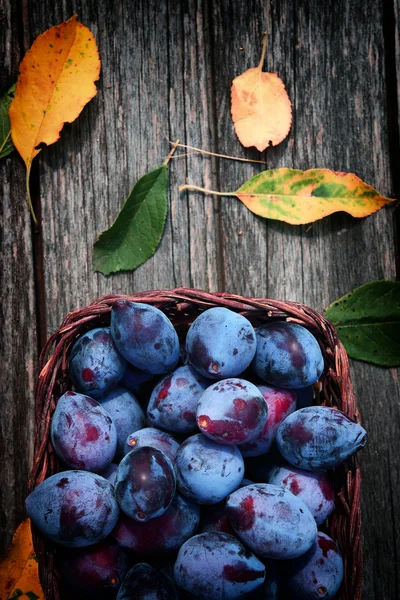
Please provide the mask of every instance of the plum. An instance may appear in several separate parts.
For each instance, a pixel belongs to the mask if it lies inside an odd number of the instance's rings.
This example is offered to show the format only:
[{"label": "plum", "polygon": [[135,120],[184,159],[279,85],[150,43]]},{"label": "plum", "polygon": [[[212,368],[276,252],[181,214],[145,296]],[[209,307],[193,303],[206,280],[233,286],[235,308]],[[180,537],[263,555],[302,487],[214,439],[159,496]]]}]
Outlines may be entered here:
[{"label": "plum", "polygon": [[291,466],[280,466],[273,470],[269,478],[269,483],[283,487],[301,499],[308,506],[316,521],[317,525],[321,525],[333,511],[335,506],[333,483],[327,473],[323,471],[311,472],[302,470]]},{"label": "plum", "polygon": [[309,550],[316,538],[317,528],[314,518],[307,506],[297,497],[283,488],[269,484],[254,484],[235,491],[227,498],[227,513],[232,526],[238,537],[252,550],[263,557],[275,559],[287,559],[299,556]]},{"label": "plum", "polygon": [[178,554],[174,569],[174,575],[177,585],[186,591],[204,600],[234,600],[240,598],[261,586],[265,578],[265,568],[261,561],[248,550],[241,542],[231,535],[218,532],[207,532],[194,536],[183,544]]},{"label": "plum", "polygon": [[151,396],[147,409],[147,413],[150,424],[155,427],[159,427],[168,431],[183,434],[189,434],[197,431],[196,418],[196,412],[198,401],[203,392],[209,386],[210,381],[198,373],[193,367],[187,365],[179,367],[160,381],[155,387]]},{"label": "plum", "polygon": [[263,429],[267,419],[268,407],[260,391],[253,383],[237,378],[231,378],[220,381],[209,386],[200,398],[197,408],[197,423],[201,432],[209,438],[222,444],[240,444],[257,438]]},{"label": "plum", "polygon": [[232,491],[237,488],[243,478],[244,472],[244,466],[243,459],[237,447],[218,444],[201,434],[195,434],[182,443],[176,455],[175,464],[177,475],[178,488],[183,495],[195,502],[202,504],[215,504],[221,501]]},{"label": "plum", "polygon": [[226,308],[216,307],[207,310],[198,316],[189,328],[186,339],[186,349],[191,364],[204,376],[210,379],[223,379],[240,375],[252,361],[256,350],[256,340],[254,328],[246,318]]},{"label": "plum", "polygon": [[60,397],[52,417],[50,430],[52,445],[57,455],[64,463],[73,468],[97,472],[103,471],[113,459],[117,448],[117,432],[113,420],[107,411],[94,399],[79,393],[68,391]]},{"label": "plum", "polygon": [[322,532],[318,532],[316,541],[308,552],[298,558],[286,562],[285,581],[285,586],[288,597],[294,597],[298,600],[320,599],[329,600],[335,599],[342,583],[344,573],[343,560],[336,544],[331,538]]},{"label": "plum", "polygon": [[149,447],[142,447],[130,452],[121,460],[116,474],[114,487],[118,503],[122,511],[131,518],[143,522],[158,517],[165,512],[171,503],[175,494],[176,484],[176,479],[173,465],[167,456],[159,450]]},{"label": "plum", "polygon": [[81,392],[97,399],[117,385],[123,376],[126,368],[126,361],[117,350],[115,346],[110,332],[110,328],[98,328],[88,331],[79,338],[72,347],[69,359],[69,373],[77,391]]},{"label": "plum", "polygon": [[164,374],[173,370],[177,365],[180,354],[179,338],[171,322],[163,312],[150,305],[132,302],[128,300],[119,300],[114,303],[111,313],[111,333],[117,349],[126,360],[135,367],[152,374]]},{"label": "plum", "polygon": [[283,457],[292,465],[305,470],[331,469],[337,466],[364,446],[367,440],[367,433],[359,424],[353,421],[342,412],[336,409],[324,406],[315,406],[301,409],[288,416],[279,427],[276,438],[279,449]]},{"label": "plum", "polygon": [[86,471],[72,470],[55,474],[46,479],[30,493],[26,500],[26,509],[28,516],[36,527],[47,537],[53,541],[65,546],[74,547],[88,546],[96,543],[107,536],[116,525],[119,515],[119,508],[115,497],[113,485],[101,476]]},{"label": "plum", "polygon": [[267,323],[256,330],[257,348],[252,365],[257,375],[264,381],[276,387],[289,388],[303,388],[309,386],[319,379],[324,369],[324,360],[317,340],[306,328],[294,323],[280,321]]}]

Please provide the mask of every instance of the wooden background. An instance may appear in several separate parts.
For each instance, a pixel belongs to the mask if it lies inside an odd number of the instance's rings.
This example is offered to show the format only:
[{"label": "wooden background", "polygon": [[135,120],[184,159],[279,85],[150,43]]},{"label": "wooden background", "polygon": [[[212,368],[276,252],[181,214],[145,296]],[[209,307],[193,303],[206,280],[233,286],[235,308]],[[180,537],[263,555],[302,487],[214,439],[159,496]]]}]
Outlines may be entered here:
[{"label": "wooden background", "polygon": [[[293,125],[287,140],[263,154],[269,168],[284,166],[302,169],[321,167],[353,172],[387,196],[400,196],[399,102],[399,0],[219,0],[0,0],[0,92],[4,92],[17,78],[19,62],[38,34],[76,14],[96,37],[103,65],[97,94],[73,125],[65,125],[60,142],[42,151],[32,168],[32,189],[37,213],[41,213],[42,234],[34,235],[24,196],[24,166],[16,153],[0,162],[1,200],[1,327],[0,374],[2,395],[0,407],[0,553],[8,546],[13,530],[24,515],[23,507],[33,444],[33,399],[38,353],[46,337],[57,328],[65,314],[108,292],[131,293],[144,290],[187,286],[302,302],[319,310],[354,287],[375,279],[394,279],[400,275],[395,251],[400,213],[393,205],[362,221],[340,213],[308,226],[296,227],[255,217],[233,198],[218,199],[178,193],[178,186],[186,181],[215,189],[233,190],[260,170],[260,166],[195,156],[173,160],[170,169],[170,204],[165,234],[155,256],[136,271],[107,277],[92,271],[91,252],[98,233],[110,225],[137,178],[160,164],[169,150],[166,136],[212,151],[255,158],[259,153],[243,149],[235,136],[230,115],[230,86],[233,78],[259,61],[263,30],[269,32],[265,70],[276,71],[284,81],[293,104]],[[352,362],[352,375],[369,442],[362,453],[363,473],[364,599],[391,600],[400,597],[400,471],[398,466],[400,419],[399,371]]]}]

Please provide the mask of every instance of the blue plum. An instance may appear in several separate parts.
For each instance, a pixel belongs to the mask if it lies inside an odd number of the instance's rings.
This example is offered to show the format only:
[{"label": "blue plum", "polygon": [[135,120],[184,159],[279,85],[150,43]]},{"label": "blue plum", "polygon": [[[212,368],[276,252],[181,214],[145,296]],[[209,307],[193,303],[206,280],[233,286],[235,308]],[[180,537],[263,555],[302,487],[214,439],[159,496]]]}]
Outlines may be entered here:
[{"label": "blue plum", "polygon": [[179,367],[160,381],[155,387],[151,396],[147,409],[147,413],[150,424],[155,427],[159,427],[168,431],[184,434],[189,434],[197,431],[196,418],[196,410],[199,398],[204,391],[209,385],[210,381],[198,373],[193,367],[187,365]]},{"label": "blue plum", "polygon": [[267,419],[268,407],[260,391],[253,383],[237,378],[231,378],[220,381],[209,386],[200,398],[197,408],[197,423],[201,432],[209,438],[222,444],[240,444],[256,438],[260,435]]},{"label": "blue plum", "polygon": [[58,561],[58,566],[64,579],[75,594],[85,598],[92,597],[104,599],[114,598],[129,569],[127,554],[112,540],[107,538],[97,543],[84,548],[64,549]]},{"label": "blue plum", "polygon": [[244,462],[237,446],[220,445],[201,434],[195,434],[182,443],[177,453],[175,462],[178,486],[181,493],[192,501],[202,504],[216,504],[222,500],[241,483],[244,473]]},{"label": "blue plum", "polygon": [[319,379],[323,372],[324,366],[324,360],[317,340],[307,329],[297,324],[280,321],[268,323],[258,328],[256,332],[257,342],[257,350],[252,365],[257,375],[264,381],[274,386],[285,388],[303,388],[309,386]]},{"label": "blue plum", "polygon": [[274,485],[281,486],[300,498],[308,507],[316,520],[317,525],[321,525],[333,511],[335,506],[333,483],[328,473],[322,471],[312,472],[306,471],[290,466],[281,466],[274,469],[269,478],[269,483]]},{"label": "blue plum", "polygon": [[276,440],[280,451],[284,458],[292,465],[307,470],[330,469],[337,466],[364,446],[367,440],[367,434],[365,430],[339,410],[323,406],[317,406],[303,408],[289,415],[279,427]]},{"label": "blue plum", "polygon": [[254,484],[235,491],[227,499],[227,513],[234,531],[238,536],[251,550],[264,557],[275,559],[287,559],[299,556],[309,550],[316,538],[317,526],[313,516],[307,507],[300,499],[281,487],[268,484]]},{"label": "blue plum", "polygon": [[265,568],[261,561],[248,550],[241,542],[231,535],[218,532],[207,532],[194,536],[183,544],[178,554],[174,569],[175,581],[179,587],[203,600],[234,600],[240,598],[258,588],[263,584],[265,577]]},{"label": "blue plum", "polygon": [[240,375],[252,361],[256,350],[256,340],[254,328],[248,320],[243,316],[223,307],[215,307],[207,310],[198,316],[189,328],[186,339],[186,348],[190,362],[202,375],[210,379],[223,379]]},{"label": "blue plum", "polygon": [[135,396],[127,390],[117,385],[115,389],[108,393],[100,399],[101,406],[108,412],[112,419],[116,429],[117,435],[117,443],[116,456],[119,458],[123,456],[126,439],[132,433],[144,427],[146,418],[144,412]]},{"label": "blue plum", "polygon": [[176,480],[173,464],[163,452],[151,447],[142,447],[130,452],[121,460],[116,475],[114,487],[119,506],[124,513],[133,519],[144,522],[162,515],[167,509],[171,503],[175,494]]},{"label": "blue plum", "polygon": [[244,457],[260,456],[267,453],[270,449],[271,445],[275,438],[279,426],[284,419],[296,409],[296,394],[292,391],[284,389],[279,389],[264,385],[258,385],[257,387],[261,393],[268,407],[268,415],[264,427],[257,437],[251,441],[239,445],[239,449]]},{"label": "blue plum", "polygon": [[119,545],[137,553],[146,554],[156,554],[170,552],[177,552],[182,544],[188,539],[195,534],[199,524],[200,514],[200,507],[177,493],[170,506],[161,516],[144,523],[136,521],[122,514],[112,533]]},{"label": "blue plum", "polygon": [[110,332],[110,328],[97,328],[87,332],[78,339],[72,347],[69,359],[69,373],[77,391],[81,392],[97,399],[117,385],[123,376],[126,368],[126,361],[117,350],[115,346]]},{"label": "blue plum", "polygon": [[116,451],[117,443],[117,432],[111,416],[107,412],[97,401],[88,396],[70,391],[68,391],[59,399],[51,421],[51,439],[53,447],[57,455],[64,463],[73,468],[97,472],[102,472],[113,459]]},{"label": "blue plum", "polygon": [[337,597],[344,575],[343,561],[338,548],[334,541],[328,536],[322,532],[318,532],[316,541],[308,552],[298,558],[286,562],[285,583],[286,592],[290,597],[294,597],[298,600],[305,600],[316,599],[331,600]]},{"label": "blue plum", "polygon": [[124,450],[126,454],[138,448],[146,446],[152,447],[157,449],[164,453],[173,462],[179,447],[179,443],[169,434],[154,428],[149,427],[138,430],[129,435],[126,441]]},{"label": "blue plum", "polygon": [[138,563],[129,571],[119,590],[116,600],[177,600],[177,596],[172,582],[167,575],[148,564],[144,563]]},{"label": "blue plum", "polygon": [[134,394],[140,392],[145,384],[147,384],[152,381],[155,377],[155,375],[136,368],[128,363],[126,369],[122,378],[120,381],[120,385],[128,390]]},{"label": "blue plum", "polygon": [[112,485],[102,477],[93,473],[75,470],[58,473],[45,480],[33,490],[26,500],[26,512],[34,524],[45,536],[62,545],[72,547],[81,547],[94,544],[107,536],[116,525],[119,515],[119,510]]},{"label": "blue plum", "polygon": [[163,312],[150,305],[123,300],[119,300],[114,303],[111,313],[111,333],[117,348],[127,361],[135,367],[152,374],[164,374],[173,370],[177,365],[180,354],[180,348],[178,336],[171,322]]}]

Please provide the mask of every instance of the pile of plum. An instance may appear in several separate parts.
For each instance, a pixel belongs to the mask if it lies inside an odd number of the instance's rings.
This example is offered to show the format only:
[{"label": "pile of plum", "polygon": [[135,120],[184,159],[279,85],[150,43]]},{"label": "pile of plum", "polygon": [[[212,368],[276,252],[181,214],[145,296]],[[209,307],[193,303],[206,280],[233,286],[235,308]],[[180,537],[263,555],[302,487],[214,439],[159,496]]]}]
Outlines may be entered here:
[{"label": "pile of plum", "polygon": [[119,299],[112,307],[110,327],[93,329],[80,336],[71,349],[69,367],[74,389],[60,396],[51,423],[51,443],[62,464],[62,471],[46,479],[26,498],[27,513],[36,527],[57,545],[58,570],[67,586],[82,597],[152,600],[196,598],[205,600],[256,599],[331,599],[337,595],[343,576],[343,562],[336,543],[318,529],[334,509],[334,492],[330,471],[366,444],[366,431],[337,409],[313,405],[313,387],[324,371],[324,360],[317,340],[306,328],[294,323],[274,320],[255,329],[246,318],[225,308],[211,308],[201,313],[192,323],[182,347],[172,323],[163,312],[149,305]]}]

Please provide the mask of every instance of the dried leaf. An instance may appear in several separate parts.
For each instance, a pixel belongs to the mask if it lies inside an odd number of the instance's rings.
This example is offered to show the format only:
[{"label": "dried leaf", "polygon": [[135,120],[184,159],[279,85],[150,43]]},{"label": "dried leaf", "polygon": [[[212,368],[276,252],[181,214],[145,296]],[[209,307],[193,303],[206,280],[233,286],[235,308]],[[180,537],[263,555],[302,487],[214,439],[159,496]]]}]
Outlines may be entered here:
[{"label": "dried leaf", "polygon": [[215,192],[188,185],[181,186],[179,190],[194,189],[207,193],[232,196],[238,197],[250,211],[264,218],[274,219],[297,225],[310,223],[338,211],[344,211],[355,217],[366,217],[394,200],[381,196],[378,192],[355,175],[350,173],[335,172],[327,169],[312,169],[305,172],[286,168],[281,168],[262,172],[249,180],[235,192],[231,193]]},{"label": "dried leaf", "polygon": [[350,357],[386,367],[400,367],[400,282],[388,281],[374,281],[357,288],[352,292],[335,301],[324,311],[324,315],[335,325],[338,335],[345,347]]},{"label": "dried leaf", "polygon": [[7,552],[0,560],[0,600],[7,600],[13,598],[28,598],[31,600],[44,600],[44,595],[39,582],[38,571],[38,564],[34,553],[30,525],[30,519],[25,519],[18,528],[13,538],[12,544]]},{"label": "dried leaf", "polygon": [[11,153],[15,149],[11,139],[10,122],[8,114],[9,107],[13,98],[14,98],[16,84],[13,84],[8,91],[3,94],[0,98],[0,158],[4,157]]},{"label": "dried leaf", "polygon": [[264,151],[270,144],[276,145],[285,139],[289,132],[292,120],[292,113],[291,104],[283,82],[275,73],[262,72],[266,49],[266,34],[264,34],[264,43],[260,62],[258,66],[248,70],[233,80],[231,91],[231,111],[236,133],[241,143],[246,147],[254,146],[260,151]]},{"label": "dried leaf", "polygon": [[57,141],[64,123],[74,121],[88,101],[96,95],[97,91],[94,82],[99,79],[100,63],[96,42],[90,30],[77,21],[77,16],[75,15],[67,21],[46,31],[37,38],[21,62],[15,96],[9,111],[12,140],[17,150],[26,164],[28,180],[33,158],[40,152],[42,143],[49,145]]}]

